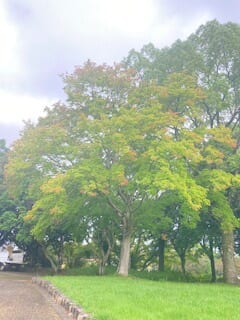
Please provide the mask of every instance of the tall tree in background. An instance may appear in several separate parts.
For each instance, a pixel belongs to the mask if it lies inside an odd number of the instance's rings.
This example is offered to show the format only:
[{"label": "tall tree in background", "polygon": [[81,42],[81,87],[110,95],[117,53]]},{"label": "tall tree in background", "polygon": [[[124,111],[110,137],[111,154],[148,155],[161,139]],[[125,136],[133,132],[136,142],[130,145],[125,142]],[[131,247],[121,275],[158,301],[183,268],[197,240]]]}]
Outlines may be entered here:
[{"label": "tall tree in background", "polygon": [[[229,23],[221,26],[217,21],[212,21],[201,27],[197,30],[196,34],[191,36],[189,40],[201,57],[202,62],[202,66],[198,75],[202,86],[205,89],[206,95],[202,105],[205,112],[206,125],[210,126],[211,128],[224,126],[230,128],[234,135],[238,129],[240,122],[240,65],[240,59],[239,54],[240,46],[239,42],[240,36],[240,28],[237,24]],[[223,246],[223,268],[225,281],[232,283],[236,281],[236,271],[234,263],[234,252],[233,231],[236,226],[233,219],[230,223],[228,219],[228,222],[221,221]],[[239,137],[236,135],[237,143],[233,154],[239,149]],[[225,165],[225,170],[230,171],[231,169]],[[230,190],[225,193],[225,197],[228,197]],[[228,152],[225,158],[232,156]],[[233,214],[231,209],[231,216]]]},{"label": "tall tree in background", "polygon": [[[230,156],[234,154],[236,159],[239,149],[239,133],[240,111],[239,107],[240,91],[240,59],[239,55],[240,49],[240,26],[233,23],[221,24],[214,20],[202,26],[192,35],[185,41],[178,40],[170,47],[159,50],[150,44],[146,46],[139,52],[132,50],[129,55],[125,60],[126,64],[137,69],[144,79],[149,80],[154,80],[161,84],[166,80],[169,74],[179,72],[183,72],[197,77],[199,86],[203,89],[204,96],[199,105],[198,111],[200,116],[198,120],[191,123],[196,127],[203,126],[207,128],[226,127],[230,129],[237,142],[230,155],[229,152],[224,159],[226,164]],[[236,220],[232,219],[232,223],[225,223],[218,217],[220,223],[222,228],[223,248],[223,257],[224,275],[225,281],[231,283],[236,281],[236,270],[234,265],[233,238],[233,231],[236,226]],[[240,170],[231,170],[232,166],[227,165],[223,170],[236,173]],[[224,193],[226,200],[232,192],[231,190],[226,190]],[[233,211],[231,211],[230,215],[233,216]]]},{"label": "tall tree in background", "polygon": [[7,161],[8,150],[5,143],[5,140],[1,139],[0,142],[0,245],[1,245],[8,241],[13,241],[16,235],[17,217],[17,212],[16,203],[10,199],[7,193],[6,186],[4,180],[4,167]]}]

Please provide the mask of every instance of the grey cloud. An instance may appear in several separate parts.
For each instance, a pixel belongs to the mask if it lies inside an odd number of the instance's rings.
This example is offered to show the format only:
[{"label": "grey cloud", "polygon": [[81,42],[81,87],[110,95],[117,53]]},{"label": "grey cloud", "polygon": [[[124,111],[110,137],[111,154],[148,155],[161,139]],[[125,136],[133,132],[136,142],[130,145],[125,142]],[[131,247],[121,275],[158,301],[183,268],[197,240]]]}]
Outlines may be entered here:
[{"label": "grey cloud", "polygon": [[[26,0],[20,3],[16,0],[8,0],[7,4],[9,16],[17,26],[20,38],[19,49],[19,55],[24,66],[24,73],[18,81],[18,85],[20,90],[28,93],[40,95],[47,95],[50,97],[61,97],[63,84],[59,75],[72,70],[75,65],[81,64],[89,58],[100,63],[117,60],[121,60],[131,47],[129,43],[129,49],[122,45],[125,39],[115,39],[109,34],[105,33],[104,30],[95,30],[96,36],[93,32],[90,27],[88,31],[86,27],[88,21],[85,15],[89,13],[89,26],[93,23],[94,18],[87,9],[80,4],[81,2],[73,0],[68,1],[67,5],[65,1],[45,1],[37,2]],[[84,31],[80,28],[82,23]],[[65,12],[63,5],[65,2]],[[75,5],[75,10],[71,5]],[[117,44],[117,40],[121,41]],[[79,20],[74,22],[77,18]]]},{"label": "grey cloud", "polygon": [[[35,95],[62,98],[62,90],[63,84],[59,74],[72,71],[74,66],[81,64],[89,58],[99,63],[106,62],[120,61],[132,48],[138,49],[151,40],[133,38],[116,33],[112,33],[110,29],[101,29],[97,14],[102,1],[87,0],[87,2],[76,0],[43,0],[39,1],[25,0],[6,0],[9,17],[19,30],[19,55],[25,70],[14,85],[16,90]],[[179,25],[179,30],[185,24],[189,24],[202,14],[208,14],[212,19],[216,18],[223,22],[230,20],[235,21],[240,21],[239,12],[239,2],[235,0],[196,0],[192,1],[186,0],[155,0],[155,4],[159,11],[159,17],[164,11],[165,19],[175,17]],[[10,83],[0,83],[4,87]],[[176,29],[176,34],[181,34]]]},{"label": "grey cloud", "polygon": [[4,139],[6,141],[6,145],[9,147],[13,142],[19,138],[19,134],[23,127],[23,124],[22,126],[13,124],[9,124],[1,123],[0,121],[0,139]]},{"label": "grey cloud", "polygon": [[223,23],[230,21],[235,22],[240,22],[240,13],[239,15],[240,8],[240,4],[239,0],[196,0],[192,1],[186,0],[178,1],[180,0],[163,0],[159,2],[156,0],[159,4],[159,8],[163,6],[170,18],[173,15],[178,16],[178,18],[184,22],[192,19],[200,14],[204,14],[208,13],[212,18],[212,19],[216,19]]}]

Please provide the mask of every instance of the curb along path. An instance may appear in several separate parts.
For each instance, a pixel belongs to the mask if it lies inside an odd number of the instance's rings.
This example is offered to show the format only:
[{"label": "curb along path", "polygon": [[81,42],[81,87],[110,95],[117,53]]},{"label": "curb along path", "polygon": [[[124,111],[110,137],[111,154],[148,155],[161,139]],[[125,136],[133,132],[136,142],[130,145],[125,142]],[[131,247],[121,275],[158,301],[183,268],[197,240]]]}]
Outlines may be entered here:
[{"label": "curb along path", "polygon": [[71,301],[66,298],[48,282],[37,278],[32,278],[32,275],[22,273],[8,272],[0,272],[0,320],[72,320],[70,319],[79,320],[91,319],[80,307],[74,305]]},{"label": "curb along path", "polygon": [[90,319],[89,314],[85,313],[83,309],[76,305],[72,303],[69,299],[64,296],[50,283],[49,282],[36,277],[32,277],[32,282],[38,285],[42,288],[43,288],[53,297],[56,302],[57,303],[63,307],[71,316],[74,320],[85,320]]}]

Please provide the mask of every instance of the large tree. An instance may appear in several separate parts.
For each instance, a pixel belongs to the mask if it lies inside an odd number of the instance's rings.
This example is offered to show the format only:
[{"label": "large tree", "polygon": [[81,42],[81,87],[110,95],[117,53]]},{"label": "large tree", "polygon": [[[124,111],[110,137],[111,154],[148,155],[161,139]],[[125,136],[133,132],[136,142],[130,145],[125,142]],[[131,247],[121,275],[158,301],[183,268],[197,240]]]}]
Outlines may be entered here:
[{"label": "large tree", "polygon": [[[215,20],[209,22],[205,25],[200,26],[197,31],[184,41],[177,40],[171,47],[159,50],[150,44],[146,46],[139,52],[132,50],[129,55],[124,61],[129,67],[136,67],[142,77],[148,81],[156,81],[159,85],[165,82],[169,74],[184,72],[189,75],[197,77],[198,84],[204,93],[198,104],[195,114],[190,115],[191,123],[196,128],[202,126],[206,128],[222,128],[226,127],[230,129],[237,142],[231,153],[226,154],[225,161],[228,165],[223,169],[234,174],[238,172],[240,168],[233,170],[227,161],[231,155],[239,153],[239,131],[240,111],[239,107],[240,91],[239,87],[240,79],[240,60],[239,56],[240,46],[240,26],[233,23],[221,24]],[[234,266],[233,251],[233,231],[236,226],[236,220],[232,219],[235,223],[225,225],[220,218],[219,223],[221,223],[223,243],[223,257],[224,275],[225,281],[231,283],[236,281],[236,270]],[[225,197],[230,201],[232,192],[226,190]],[[188,113],[187,108],[183,112]]]},{"label": "large tree", "polygon": [[[48,115],[35,126],[28,126],[11,152],[7,169],[7,178],[9,189],[19,196],[26,192],[33,199],[34,205],[27,218],[39,216],[38,222],[33,228],[33,233],[50,223],[68,215],[71,222],[75,212],[84,216],[86,197],[101,197],[116,216],[121,230],[121,250],[118,272],[123,275],[128,275],[130,252],[130,245],[137,213],[145,199],[157,197],[167,190],[177,189],[180,195],[196,212],[206,200],[206,190],[197,184],[189,171],[189,165],[198,163],[203,158],[197,146],[204,138],[201,132],[194,132],[186,126],[188,119],[176,110],[166,108],[166,102],[159,103],[165,88],[142,82],[136,78],[136,73],[117,66],[112,67],[97,66],[89,62],[83,67],[77,68],[73,74],[65,77],[68,105],[59,104],[48,110]],[[188,90],[180,90],[174,87],[167,95],[174,97],[175,90],[181,99],[181,108],[185,107],[187,101],[194,105],[198,98],[198,89],[193,86]],[[44,220],[43,212],[52,213]],[[169,79],[170,83],[176,81]],[[72,186],[70,191],[68,185]],[[73,190],[78,190],[78,194]]]},{"label": "large tree", "polygon": [[[184,42],[178,41],[171,47],[159,50],[150,45],[144,47],[140,53],[133,50],[123,64],[111,66],[103,65],[99,66],[89,61],[63,77],[67,96],[67,103],[57,103],[54,107],[47,109],[47,116],[34,125],[27,125],[21,138],[11,150],[6,171],[9,190],[12,194],[34,204],[27,217],[35,223],[32,230],[36,235],[44,232],[52,222],[61,224],[64,220],[69,227],[80,227],[75,222],[78,218],[80,223],[89,222],[89,205],[97,211],[98,200],[108,207],[107,213],[113,215],[117,221],[121,232],[121,250],[118,272],[123,275],[128,275],[131,239],[134,234],[134,227],[142,205],[146,201],[161,201],[161,196],[167,191],[175,191],[180,202],[189,207],[194,220],[198,218],[202,205],[210,205],[214,208],[210,211],[219,222],[222,231],[223,247],[224,277],[227,282],[234,282],[236,278],[233,260],[233,252],[225,248],[233,248],[233,231],[237,223],[231,208],[225,212],[219,212],[219,203],[211,200],[217,198],[210,194],[209,189],[220,199],[227,201],[238,184],[237,171],[228,165],[228,158],[236,165],[239,145],[238,127],[239,121],[239,81],[238,44],[228,39],[239,38],[239,27],[233,24],[221,25],[214,20],[201,28]],[[106,221],[97,219],[91,216],[92,221]]]}]

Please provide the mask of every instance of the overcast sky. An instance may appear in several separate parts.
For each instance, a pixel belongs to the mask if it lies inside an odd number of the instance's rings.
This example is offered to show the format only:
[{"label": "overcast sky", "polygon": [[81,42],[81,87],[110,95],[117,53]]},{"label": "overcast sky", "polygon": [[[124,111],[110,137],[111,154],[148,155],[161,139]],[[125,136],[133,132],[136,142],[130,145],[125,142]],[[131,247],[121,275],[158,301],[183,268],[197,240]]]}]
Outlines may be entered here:
[{"label": "overcast sky", "polygon": [[240,23],[240,0],[234,0],[0,0],[0,37],[1,41],[0,58],[0,138],[6,139],[8,144],[17,138],[19,130],[23,127],[23,120],[36,120],[43,112],[44,107],[64,98],[62,88],[61,74],[73,71],[74,65],[79,65],[88,59],[100,63],[104,62],[109,63],[122,60],[132,48],[139,50],[145,44],[151,42],[159,48],[170,45],[178,38],[184,39],[192,33],[201,25],[212,19],[216,19],[223,23],[230,21]]}]

